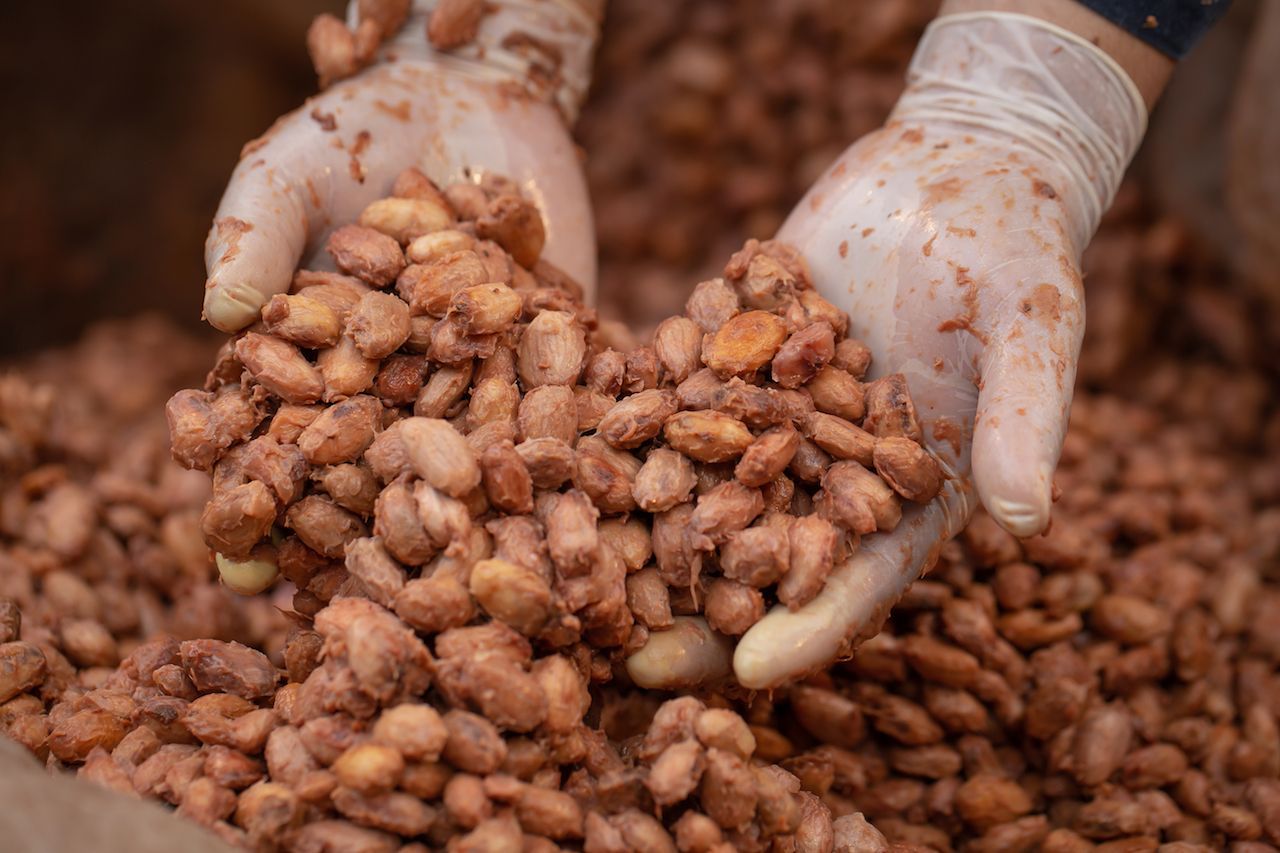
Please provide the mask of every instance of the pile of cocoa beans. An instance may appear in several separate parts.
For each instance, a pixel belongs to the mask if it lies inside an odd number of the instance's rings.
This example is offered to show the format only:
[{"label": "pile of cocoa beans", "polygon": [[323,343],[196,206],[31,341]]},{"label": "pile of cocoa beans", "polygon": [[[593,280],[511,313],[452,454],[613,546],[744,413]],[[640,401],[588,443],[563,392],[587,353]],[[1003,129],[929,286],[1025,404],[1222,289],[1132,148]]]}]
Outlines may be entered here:
[{"label": "pile of cocoa beans", "polygon": [[[1231,482],[1232,459],[1210,429],[1162,422],[1157,410],[1098,398],[1079,403],[1058,483],[1063,495],[1049,534],[1019,543],[982,516],[898,606],[887,630],[861,647],[852,660],[772,698],[756,695],[741,707],[763,761],[776,762],[837,817],[866,816],[894,843],[934,849],[1090,849],[1096,842],[1143,847],[1174,841],[1214,849],[1277,832],[1273,781],[1280,763],[1273,675],[1280,644],[1269,627],[1280,601],[1261,581],[1257,548],[1275,542],[1276,514],[1256,511],[1255,500],[1273,498],[1263,476],[1254,491]],[[891,527],[898,497],[929,498],[940,486],[936,465],[911,440],[919,434],[909,402],[892,376],[862,387],[866,349],[840,337],[845,320],[810,289],[804,267],[784,245],[751,243],[689,297],[686,315],[660,322],[650,346],[619,353],[602,347],[592,317],[565,297],[544,309],[548,286],[534,278],[504,333],[518,337],[485,353],[476,381],[441,411],[368,423],[364,439],[333,443],[360,448],[384,491],[375,501],[373,540],[351,533],[331,601],[355,594],[379,602],[436,644],[455,631],[488,630],[487,643],[502,648],[498,633],[572,662],[584,682],[624,681],[610,648],[626,652],[675,615],[702,611],[719,632],[738,634],[763,611],[763,596],[740,602],[760,585],[786,604],[803,604],[785,586],[796,552],[774,543],[774,525],[824,524],[846,538]],[[450,700],[504,726],[540,726],[536,662],[523,658],[440,670]],[[712,762],[696,737],[645,771],[651,806],[664,804],[669,767],[694,790]],[[601,719],[642,721],[629,738],[648,738],[653,699],[624,689],[602,700]],[[573,384],[574,421],[554,430],[541,425],[569,406],[522,411],[548,387],[547,370]],[[530,439],[574,445],[560,480],[542,480],[525,447]],[[426,536],[378,526],[378,504],[399,482],[413,499],[399,517],[417,520]],[[880,469],[883,505],[863,493],[844,502],[833,471]],[[431,512],[448,506],[447,497],[499,523],[448,526],[433,538]],[[1256,385],[1251,377],[1208,376],[1201,367],[1185,383],[1240,397]],[[607,576],[624,608],[567,607],[579,585],[599,590]],[[478,387],[497,378],[510,386],[495,417],[472,418]],[[926,464],[903,475],[877,460],[877,449],[906,442]],[[446,329],[470,316],[451,307],[436,311],[425,360],[436,360],[435,341],[465,338]],[[514,462],[493,477],[475,435],[497,434]],[[271,547],[317,550],[304,524],[299,546],[243,540],[269,563]],[[566,317],[556,336],[525,347],[552,311]],[[419,569],[389,542],[427,542]],[[786,463],[747,464],[771,452],[794,443]],[[408,426],[408,444],[391,452],[377,443]],[[495,378],[484,369],[507,348],[511,367]],[[510,486],[515,458],[524,463],[529,486]],[[636,622],[591,620],[628,609]],[[1155,397],[1170,378],[1155,376],[1145,391]],[[227,387],[203,397],[211,413]],[[759,505],[736,497],[759,487]],[[742,849],[759,826],[731,840]],[[476,466],[458,473],[469,448]],[[289,526],[287,503],[272,506]],[[359,529],[326,522],[324,532]],[[682,429],[690,415],[709,422]]]},{"label": "pile of cocoa beans", "polygon": [[859,812],[897,844],[938,851],[1036,850],[1053,853],[1096,850],[1265,851],[1280,845],[1280,679],[1279,513],[1274,464],[1263,474],[1236,442],[1266,432],[1274,449],[1279,421],[1256,420],[1236,436],[1182,408],[1200,395],[1247,396],[1256,378],[1202,365],[1170,365],[1141,386],[1141,395],[1165,399],[1157,408],[1096,394],[1078,397],[1057,482],[1062,491],[1049,533],[1019,542],[982,514],[948,547],[931,575],[913,584],[881,633],[857,649],[851,660],[773,697],[757,696],[743,712],[758,740],[757,755],[795,773],[837,815]]},{"label": "pile of cocoa beans", "polygon": [[[1063,463],[1051,532],[1020,543],[981,515],[897,605],[883,632],[827,671],[768,696],[698,688],[679,698],[631,687],[617,658],[668,617],[707,610],[709,589],[737,570],[732,547],[698,552],[696,597],[660,572],[661,535],[609,510],[592,527],[621,560],[631,631],[624,645],[596,647],[609,628],[556,647],[519,629],[530,587],[507,584],[506,560],[524,580],[531,524],[471,532],[465,545],[415,564],[378,551],[363,534],[349,555],[317,558],[298,533],[269,528],[243,558],[221,561],[229,581],[249,590],[284,575],[271,597],[230,594],[200,539],[209,478],[169,463],[160,402],[208,364],[210,349],[152,320],[100,325],[75,349],[40,354],[0,376],[0,729],[50,765],[113,789],[166,802],[234,844],[261,849],[467,849],[960,851],[1267,851],[1280,849],[1276,676],[1280,645],[1280,420],[1273,411],[1275,376],[1250,366],[1261,349],[1260,322],[1174,220],[1155,218],[1138,185],[1127,182],[1086,260],[1090,332]],[[835,154],[886,116],[932,0],[874,4],[654,3],[612,0],[593,95],[577,131],[587,147],[602,250],[602,304],[639,325],[656,325],[732,289],[743,311],[789,312],[745,302],[744,277],[687,289],[748,237],[766,237]],[[587,347],[638,350],[627,331],[584,313],[554,270],[502,260],[516,249],[478,226],[502,184],[435,193],[413,180],[407,193],[452,205],[460,230],[488,271],[504,263],[524,312],[573,314]],[[425,370],[438,311],[410,317],[410,336],[364,386],[365,354],[343,339],[322,365],[320,403],[336,410],[344,383],[405,410],[417,401],[407,390],[440,375],[441,419],[488,375]],[[277,404],[263,384],[247,407],[231,393],[244,369],[229,348],[209,383],[213,456],[244,453],[216,445],[251,407],[272,437],[299,439],[313,403]],[[299,486],[297,505],[312,496],[357,514],[379,502],[368,457]],[[328,20],[311,45],[336,80],[368,61],[381,35],[338,32]],[[338,312],[374,289],[315,273],[297,285]],[[623,361],[621,399],[638,396],[663,368],[655,342],[643,359]],[[697,461],[693,497],[735,480],[735,464]],[[864,354],[842,341],[828,363],[861,384]],[[707,413],[733,406],[746,384],[718,377],[708,397]],[[788,466],[792,511],[809,512],[815,485]],[[269,338],[290,324],[287,301],[252,331]],[[218,481],[234,488],[261,477],[227,464]],[[787,267],[780,246],[754,245],[744,263],[760,255]],[[655,566],[627,572],[647,541]],[[533,566],[563,587],[549,553]],[[636,453],[600,440],[598,459]],[[399,519],[414,519],[418,498],[409,489]],[[549,518],[550,501],[534,502],[533,521]],[[402,4],[363,4],[372,17]],[[770,530],[771,506],[749,530]],[[600,464],[598,495],[614,470]]]},{"label": "pile of cocoa beans", "polygon": [[651,736],[632,750],[582,722],[590,709],[590,656],[537,653],[520,633],[498,621],[446,631],[433,638],[434,655],[403,620],[365,598],[343,598],[289,629],[269,598],[238,596],[216,586],[217,570],[199,538],[199,507],[210,495],[207,475],[185,471],[170,460],[160,406],[168,388],[208,361],[213,349],[153,320],[102,326],[71,351],[46,354],[3,377],[0,416],[10,449],[0,544],[0,732],[26,746],[49,766],[122,793],[164,801],[235,845],[259,849],[397,849],[410,837],[429,847],[550,849],[587,843],[600,850],[668,849],[674,835],[701,849],[773,838],[829,838],[842,827],[864,832],[856,821],[833,825],[829,812],[790,775],[752,762],[753,736],[726,702],[679,701],[654,719]]},{"label": "pile of cocoa beans", "polygon": [[[1079,394],[1057,482],[1063,491],[1048,535],[1017,542],[981,515],[897,606],[883,633],[863,644],[851,659],[782,692],[739,699],[716,690],[673,700],[619,682],[585,692],[593,663],[603,676],[603,661],[574,652],[543,654],[498,619],[436,635],[426,675],[422,639],[385,609],[360,597],[338,599],[266,656],[225,642],[160,640],[136,647],[118,670],[68,663],[60,680],[25,650],[36,624],[4,604],[0,725],[55,767],[174,804],[230,841],[267,847],[277,836],[304,850],[359,843],[392,850],[397,830],[434,815],[422,845],[436,847],[442,833],[511,839],[527,818],[521,792],[555,782],[579,806],[583,835],[554,841],[570,849],[589,838],[602,849],[757,849],[774,781],[793,791],[797,833],[781,849],[831,850],[1266,851],[1280,843],[1280,746],[1276,731],[1280,609],[1280,469],[1255,447],[1280,449],[1280,420],[1259,414],[1256,375],[1166,358],[1126,401],[1107,395]],[[433,721],[478,720],[467,742],[494,727],[507,750],[497,771],[483,773],[439,744],[436,759],[394,733],[397,715],[416,720],[410,730],[438,733]],[[545,698],[559,678],[558,697],[591,697],[574,736],[550,737],[562,700],[528,733],[529,712],[497,694],[537,684]],[[720,828],[725,806],[753,795],[723,767],[746,754],[754,785],[755,818],[745,832]],[[1222,424],[1204,420],[1202,404],[1232,400],[1240,416]],[[484,688],[494,672],[503,674],[502,690]],[[712,721],[735,734],[716,741]]]},{"label": "pile of cocoa beans", "polygon": [[[835,833],[869,833],[855,817],[834,823],[827,807],[790,772],[753,761],[755,737],[739,714],[686,696],[659,706],[643,738],[620,745],[583,720],[591,705],[587,673],[566,654],[535,656],[527,640],[501,622],[449,629],[434,638],[434,654],[406,623],[371,600],[338,598],[285,643],[283,672],[263,653],[234,642],[162,639],[142,645],[97,687],[66,692],[47,714],[48,738],[36,748],[55,766],[76,764],[80,776],[116,791],[162,800],[232,844],[250,849],[394,851],[413,841],[418,849],[485,850],[577,848],[603,851],[686,850],[768,849],[770,843],[797,849],[830,849]],[[5,704],[38,703],[30,694]]]},{"label": "pile of cocoa beans", "polygon": [[[670,837],[652,812],[657,797],[687,843],[724,843],[719,821],[739,821],[745,795],[773,805],[769,824],[752,819],[734,833],[831,835],[831,816],[785,774],[763,775],[749,762],[754,745],[743,721],[721,704],[700,715],[681,702],[660,718],[645,751],[625,755],[596,729],[580,725],[590,701],[579,664],[562,655],[534,657],[526,639],[499,622],[439,635],[435,661],[401,620],[363,598],[342,599],[290,633],[267,597],[245,598],[218,587],[216,569],[199,535],[200,508],[210,495],[208,477],[172,463],[160,407],[171,386],[207,364],[214,349],[152,319],[102,325],[70,351],[45,353],[0,379],[0,433],[7,448],[0,553],[0,731],[58,769],[124,794],[158,799],[237,845],[265,849],[287,841],[290,849],[398,849],[397,833],[437,848],[455,834],[463,849],[552,848],[549,837],[571,847],[585,836],[602,849],[645,849]],[[685,760],[710,765],[705,785],[679,790],[671,771]],[[587,811],[596,787],[610,805]],[[379,758],[403,769],[376,769]]]},{"label": "pile of cocoa beans", "polygon": [[[174,387],[202,374],[217,345],[192,338],[154,316],[101,323],[72,348],[41,353],[0,373],[0,615],[0,717],[9,736],[40,752],[49,732],[44,707],[64,694],[101,683],[143,641],[162,632],[183,639],[209,637],[279,647],[290,626],[267,598],[248,599],[220,586],[200,531],[200,514],[211,493],[207,476],[182,469],[171,459],[161,406]],[[35,694],[13,699],[27,689]]]},{"label": "pile of cocoa beans", "polygon": [[203,390],[180,391],[167,405],[176,459],[212,474],[214,492],[201,521],[227,585],[251,593],[267,588],[280,572],[294,586],[294,609],[308,618],[336,596],[363,595],[391,609],[426,636],[469,623],[477,614],[501,620],[543,647],[561,649],[585,641],[595,653],[634,650],[680,615],[704,614],[713,629],[729,636],[745,632],[775,599],[796,609],[818,594],[835,563],[857,547],[860,535],[894,529],[904,500],[927,502],[943,487],[941,466],[920,446],[921,430],[901,375],[862,384],[870,357],[866,346],[845,337],[848,318],[814,291],[802,259],[787,246],[752,241],[729,261],[724,276],[697,285],[684,315],[664,320],[649,345],[620,350],[564,277],[538,258],[544,238],[538,212],[503,180],[455,184],[441,191],[412,170],[397,180],[396,195],[370,204],[357,224],[335,230],[327,247],[341,273],[298,271],[292,294],[275,296],[262,310],[262,323],[229,342]]}]

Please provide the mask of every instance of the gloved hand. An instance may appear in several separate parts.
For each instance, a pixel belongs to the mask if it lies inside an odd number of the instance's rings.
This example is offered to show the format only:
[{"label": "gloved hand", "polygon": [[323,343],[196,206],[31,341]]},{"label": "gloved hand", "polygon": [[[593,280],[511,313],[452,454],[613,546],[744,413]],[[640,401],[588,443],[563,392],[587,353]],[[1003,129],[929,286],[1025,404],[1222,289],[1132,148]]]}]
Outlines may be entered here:
[{"label": "gloved hand", "polygon": [[[247,145],[223,195],[206,246],[205,318],[215,327],[231,333],[257,320],[260,307],[274,294],[287,291],[300,258],[314,269],[332,268],[321,247],[333,226],[354,220],[368,203],[387,194],[397,173],[414,165],[440,184],[488,172],[504,175],[518,182],[541,208],[547,234],[543,256],[593,293],[596,272],[593,230],[585,183],[568,128],[586,91],[601,6],[600,0],[502,0],[491,2],[473,43],[444,54],[427,43],[426,22],[437,0],[414,0],[411,13],[395,38],[383,44],[375,65],[333,86],[278,121],[263,137]],[[353,31],[360,21],[356,2],[348,15]]]},{"label": "gloved hand", "polygon": [[[767,688],[822,666],[876,632],[906,587],[931,566],[944,542],[962,529],[980,500],[999,523],[1019,537],[1040,533],[1049,522],[1053,473],[1061,450],[1083,330],[1080,258],[1145,130],[1146,105],[1126,73],[1093,44],[1038,19],[1001,12],[942,16],[931,25],[913,58],[907,89],[885,127],[852,145],[805,196],[777,236],[802,250],[821,294],[851,315],[850,333],[873,350],[872,376],[905,373],[928,444],[951,477],[940,496],[928,505],[909,507],[895,531],[866,537],[851,559],[837,568],[818,597],[796,613],[780,605],[744,634],[733,654],[732,671],[747,688]],[[683,625],[680,636],[657,636],[628,663],[633,678],[646,686],[678,685],[729,673],[728,651],[703,625]]]}]

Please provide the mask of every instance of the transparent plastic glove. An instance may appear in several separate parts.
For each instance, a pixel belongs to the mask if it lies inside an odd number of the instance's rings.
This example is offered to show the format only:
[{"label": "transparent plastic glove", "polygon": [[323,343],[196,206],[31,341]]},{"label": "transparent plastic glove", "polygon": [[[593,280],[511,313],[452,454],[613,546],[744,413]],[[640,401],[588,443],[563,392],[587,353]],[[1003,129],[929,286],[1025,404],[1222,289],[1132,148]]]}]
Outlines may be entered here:
[{"label": "transparent plastic glove", "polygon": [[[818,597],[794,614],[780,605],[744,634],[733,655],[737,680],[751,689],[773,686],[828,663],[878,631],[893,604],[936,558],[943,543],[963,527],[980,500],[997,521],[1019,537],[1042,532],[1049,520],[1053,476],[1065,430],[1084,323],[1079,260],[1145,129],[1146,110],[1133,84],[1107,56],[1087,42],[1037,19],[998,12],[939,17],[922,40],[912,64],[908,87],[886,127],[851,146],[797,206],[777,236],[803,251],[822,295],[850,313],[850,334],[871,346],[873,377],[901,371],[908,381],[927,443],[951,477],[940,496],[928,505],[908,507],[895,531],[865,537],[852,558],[837,568]],[[685,656],[667,654],[660,661],[642,660],[645,683],[682,682]]]},{"label": "transparent plastic glove", "polygon": [[[397,174],[414,165],[439,184],[493,172],[514,179],[541,209],[548,236],[543,256],[593,293],[596,273],[592,219],[579,157],[567,130],[589,82],[590,60],[598,30],[599,0],[504,0],[490,4],[474,43],[446,54],[433,50],[426,41],[426,23],[435,0],[415,0],[411,14],[395,39],[384,44],[377,63],[357,75],[336,84],[279,120],[263,137],[247,145],[221,201],[206,246],[205,319],[228,333],[252,323],[269,297],[287,290],[300,259],[315,268],[326,268],[323,243],[331,229],[356,219],[366,204],[387,194]],[[526,55],[505,49],[512,35],[531,37],[549,53]],[[558,65],[548,71],[548,55],[558,56]],[[355,25],[359,18],[354,8],[348,18]]]}]

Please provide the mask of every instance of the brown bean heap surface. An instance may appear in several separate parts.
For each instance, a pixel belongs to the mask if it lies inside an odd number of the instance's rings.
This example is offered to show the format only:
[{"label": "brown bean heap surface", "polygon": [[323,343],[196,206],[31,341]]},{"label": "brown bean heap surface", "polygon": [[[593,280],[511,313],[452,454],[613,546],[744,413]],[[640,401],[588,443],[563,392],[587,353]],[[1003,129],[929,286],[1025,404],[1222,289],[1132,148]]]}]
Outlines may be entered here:
[{"label": "brown bean heap surface", "polygon": [[178,638],[219,638],[279,649],[289,626],[267,598],[247,599],[221,587],[200,532],[200,513],[210,494],[207,477],[174,464],[160,407],[175,385],[198,377],[214,348],[210,342],[192,339],[156,317],[102,323],[73,348],[44,353],[0,374],[0,644],[0,713],[10,737],[41,751],[51,728],[42,713],[47,702],[96,687],[144,640],[162,632]]},{"label": "brown bean heap surface", "polygon": [[[160,639],[140,647],[95,688],[67,694],[48,714],[49,737],[35,748],[55,766],[78,765],[78,775],[115,790],[165,801],[230,843],[251,849],[394,851],[413,839],[425,850],[676,850],[721,850],[806,849],[804,838],[831,838],[838,829],[826,807],[787,770],[753,761],[757,743],[745,721],[735,712],[687,697],[663,703],[642,736],[618,744],[584,720],[590,706],[588,662],[563,654],[535,655],[526,639],[501,622],[448,629],[434,638],[434,651],[397,615],[366,598],[338,598],[287,639],[283,672],[262,653],[234,642]],[[18,715],[37,699],[22,693],[3,707]],[[18,729],[38,716],[29,712],[10,725]]]},{"label": "brown bean heap surface", "polygon": [[[1058,483],[1064,494],[1049,535],[1018,543],[982,516],[899,605],[887,630],[859,649],[852,660],[770,699],[759,695],[742,707],[759,757],[786,769],[861,841],[883,833],[894,843],[926,849],[1086,849],[1110,842],[1146,850],[1161,842],[1221,846],[1279,840],[1274,798],[1280,750],[1276,735],[1274,613],[1280,601],[1256,562],[1276,554],[1276,514],[1256,510],[1276,496],[1266,468],[1232,488],[1240,463],[1194,409],[1195,396],[1250,400],[1255,377],[1173,365],[1144,385],[1145,408],[1101,397],[1079,402]],[[538,655],[572,661],[583,684],[612,677],[617,659],[601,650],[634,648],[647,630],[700,607],[716,629],[737,634],[762,612],[761,587],[787,603],[797,555],[821,553],[820,547],[788,548],[798,529],[852,536],[893,526],[900,496],[925,499],[938,489],[937,476],[921,476],[914,414],[892,377],[862,388],[866,349],[835,338],[844,318],[813,297],[803,268],[782,245],[749,243],[717,278],[695,288],[684,316],[661,322],[650,345],[619,354],[603,348],[590,314],[561,299],[553,337],[529,340],[553,314],[526,292],[503,388],[474,381],[439,418],[372,422],[409,436],[390,483],[414,534],[399,536],[399,562],[373,519],[380,540],[353,537],[336,585],[390,607],[446,660],[449,631],[501,631],[533,651],[500,671],[503,686],[536,672]],[[666,726],[654,696],[621,688],[601,694],[599,721],[624,756],[644,763],[646,807],[671,803],[721,772],[706,741],[684,737],[656,752],[628,748]],[[436,683],[450,701],[503,726],[531,724],[538,694],[448,686],[452,672],[483,678],[474,662],[459,669],[437,666]],[[472,442],[476,433],[501,435],[530,474],[528,491],[501,486]],[[536,482],[523,454],[531,424],[539,424],[538,439],[575,445],[554,479]],[[442,328],[483,312],[437,302]],[[1258,409],[1246,407],[1250,421],[1232,430],[1237,441],[1260,439]],[[625,606],[602,607],[581,590],[601,588],[601,580]],[[565,406],[537,409],[549,423],[524,410],[547,393],[559,393]],[[758,781],[750,834],[765,831]],[[324,433],[338,447],[375,446],[378,438],[346,441]],[[890,499],[878,503],[861,491],[872,479]],[[467,518],[497,510],[498,524],[469,525]],[[717,809],[704,795],[697,808],[723,827]],[[882,447],[911,462],[897,473]],[[572,394],[576,418],[562,416]],[[418,443],[447,452],[414,453]]]},{"label": "brown bean heap surface", "polygon": [[[199,507],[209,496],[208,478],[172,464],[158,410],[164,393],[208,358],[210,349],[157,322],[144,320],[100,329],[71,352],[51,354],[0,381],[0,437],[6,450],[0,610],[0,732],[23,744],[49,765],[121,793],[163,801],[233,844],[253,849],[394,850],[413,837],[422,849],[503,850],[588,847],[598,850],[671,849],[676,836],[699,849],[760,846],[757,839],[832,835],[831,815],[789,773],[753,764],[754,743],[745,722],[719,702],[677,701],[657,716],[648,736],[625,745],[582,723],[592,701],[586,686],[593,663],[586,653],[535,655],[527,639],[499,621],[436,634],[432,653],[402,618],[364,598],[342,598],[287,633],[268,599],[239,597],[216,585],[216,571],[199,534]],[[452,604],[444,571],[404,607],[415,625]]]},{"label": "brown bean heap surface", "polygon": [[[860,851],[1043,850],[1267,851],[1280,845],[1279,625],[1280,468],[1239,448],[1280,447],[1280,420],[1255,407],[1258,376],[1203,363],[1166,361],[1131,393],[1140,403],[1089,393],[1078,395],[1058,481],[1062,492],[1050,534],[1019,543],[981,515],[898,605],[885,630],[843,663],[784,692],[737,701],[715,692],[673,700],[617,683],[587,688],[609,665],[582,645],[548,653],[500,620],[449,628],[424,640],[411,620],[363,597],[342,597],[294,627],[283,646],[249,638],[258,648],[214,640],[122,640],[118,669],[65,655],[67,630],[39,614],[62,601],[56,588],[0,603],[0,727],[45,759],[108,787],[165,801],[231,842],[263,849],[394,849],[410,838],[427,848],[482,849],[517,843],[537,849],[755,849]],[[1240,416],[1225,424],[1203,419],[1204,405],[1229,401]],[[425,601],[465,601],[463,584],[441,583]],[[96,584],[95,561],[68,561],[65,575]],[[6,536],[9,558],[30,561],[36,548]],[[778,826],[795,829],[764,845],[758,838]],[[96,452],[71,466],[112,464]]]},{"label": "brown bean heap surface", "polygon": [[255,593],[273,581],[272,564],[295,587],[294,610],[309,618],[336,595],[364,595],[395,611],[426,636],[479,618],[503,621],[543,648],[564,649],[584,641],[596,652],[634,650],[679,615],[703,613],[714,630],[733,637],[746,631],[776,599],[794,610],[817,595],[836,561],[858,546],[859,536],[896,527],[904,501],[928,502],[943,486],[940,466],[919,444],[921,429],[901,375],[862,384],[870,359],[866,346],[845,337],[847,317],[813,291],[804,262],[784,244],[751,242],[728,261],[724,276],[697,285],[683,314],[661,323],[648,346],[634,347],[577,301],[576,285],[538,258],[544,238],[538,212],[503,181],[455,184],[440,192],[418,172],[405,172],[393,196],[370,204],[357,224],[335,230],[326,247],[342,273],[298,272],[292,294],[276,296],[262,309],[262,323],[227,344],[204,389],[179,392],[167,405],[176,458],[187,466],[212,472],[214,493],[201,518],[206,541],[218,554],[226,584]]},{"label": "brown bean heap surface", "polygon": [[[1277,721],[1280,589],[1280,423],[1267,400],[1274,396],[1274,375],[1249,368],[1266,337],[1258,317],[1167,216],[1155,221],[1135,183],[1126,184],[1086,258],[1090,327],[1050,535],[1016,543],[981,515],[851,660],[775,696],[730,701],[722,693],[670,698],[628,688],[622,678],[592,686],[580,715],[578,691],[617,672],[592,639],[560,649],[527,640],[528,574],[458,553],[426,561],[444,579],[389,609],[361,599],[395,587],[397,576],[368,544],[356,546],[358,567],[280,565],[287,577],[321,577],[288,634],[267,597],[238,597],[217,586],[198,516],[209,494],[206,477],[165,462],[163,427],[141,426],[189,367],[208,363],[199,346],[152,323],[102,327],[70,353],[45,355],[0,379],[0,732],[27,745],[52,768],[171,805],[231,842],[260,849],[336,850],[1232,851],[1280,850]],[[602,303],[638,323],[655,323],[682,310],[691,268],[707,274],[746,237],[770,235],[809,183],[850,140],[875,128],[899,91],[906,59],[934,3],[612,2],[592,99],[578,133],[592,154],[588,164],[602,246]],[[317,32],[314,47],[341,77],[367,60],[375,43],[359,33]],[[627,610],[652,615],[665,590],[674,614],[693,604],[649,570],[626,574]],[[278,304],[268,322],[327,347],[335,324],[307,302]],[[387,345],[373,326],[356,323],[332,374],[360,376],[355,330],[370,354]],[[302,491],[355,502],[342,462]],[[419,633],[451,609],[488,598],[473,625]],[[633,528],[606,514],[597,538],[624,544]],[[400,495],[397,519],[413,518],[417,497]],[[489,385],[479,399],[505,406],[505,389]],[[634,349],[616,327],[605,338],[619,351]],[[224,424],[235,420],[234,399],[215,405]],[[1094,393],[1098,381],[1123,391],[1123,400]],[[556,564],[542,554],[534,571],[555,577]],[[328,434],[310,452],[342,452]],[[274,408],[307,419],[307,405]],[[367,305],[366,322],[392,303]],[[272,600],[288,609],[288,583]]]},{"label": "brown bean heap surface", "polygon": [[759,743],[757,754],[794,772],[837,816],[859,811],[893,842],[938,851],[1267,851],[1280,846],[1280,679],[1279,493],[1274,462],[1261,466],[1236,448],[1264,440],[1275,451],[1280,418],[1233,421],[1232,436],[1200,414],[1209,399],[1248,399],[1257,377],[1198,364],[1168,365],[1140,386],[1146,405],[1095,394],[1077,398],[1057,483],[1062,492],[1049,533],[1019,542],[982,514],[944,551],[937,568],[910,588],[881,634],[863,644],[849,660],[773,699],[759,695],[744,712]]},{"label": "brown bean heap surface", "polygon": [[[601,850],[672,849],[674,837],[699,849],[760,846],[760,838],[830,837],[831,814],[789,774],[753,763],[754,742],[744,721],[718,701],[680,700],[658,715],[644,738],[610,743],[596,725],[582,724],[590,706],[589,677],[608,668],[578,645],[571,654],[535,654],[527,639],[500,621],[440,631],[429,649],[413,629],[457,602],[442,562],[436,580],[404,600],[405,618],[363,597],[340,598],[285,634],[279,614],[265,597],[243,598],[218,587],[209,551],[199,540],[199,507],[209,496],[208,478],[173,465],[158,414],[162,396],[210,351],[159,323],[142,321],[99,329],[82,346],[3,377],[0,434],[6,448],[0,615],[0,731],[29,748],[53,769],[65,769],[112,790],[165,802],[233,844],[256,849],[397,849],[414,837],[422,847],[472,850],[579,847]],[[48,496],[85,483],[78,500]],[[352,547],[376,555],[371,538]]]}]

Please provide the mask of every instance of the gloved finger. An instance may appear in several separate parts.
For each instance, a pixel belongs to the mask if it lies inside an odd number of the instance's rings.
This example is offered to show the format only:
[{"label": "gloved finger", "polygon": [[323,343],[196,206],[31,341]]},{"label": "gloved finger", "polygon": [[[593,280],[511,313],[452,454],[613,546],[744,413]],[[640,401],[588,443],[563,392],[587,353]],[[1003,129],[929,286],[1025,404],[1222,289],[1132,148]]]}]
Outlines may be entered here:
[{"label": "gloved finger", "polygon": [[861,640],[876,633],[909,584],[931,566],[948,536],[969,517],[969,502],[962,491],[948,483],[943,496],[924,506],[908,508],[894,531],[866,537],[852,556],[833,571],[819,595],[795,612],[779,604],[748,630],[738,643],[732,662],[739,683],[751,689],[773,688],[824,666],[850,651]]},{"label": "gloved finger", "polygon": [[298,110],[280,119],[263,137],[247,146],[222,198],[205,250],[207,276],[204,315],[213,326],[230,333],[254,322],[262,305],[273,295],[287,291],[300,258],[333,222],[354,221],[366,204],[386,193],[398,171],[417,161],[417,134],[408,131],[402,118],[373,108],[368,100],[391,85],[388,73],[372,72],[334,86]]},{"label": "gloved finger", "polygon": [[731,673],[732,644],[728,638],[713,631],[701,617],[676,617],[670,630],[652,632],[646,645],[627,659],[626,666],[632,681],[641,688],[658,689],[679,689],[719,682]]},{"label": "gloved finger", "polygon": [[1053,475],[1065,435],[1083,329],[1083,307],[1078,276],[1072,271],[1065,282],[1041,284],[1018,296],[1008,319],[998,324],[983,354],[972,458],[974,481],[983,504],[998,524],[1020,538],[1040,533],[1047,525],[1050,516]]},{"label": "gloved finger", "polygon": [[221,201],[205,246],[207,278],[203,309],[205,319],[221,331],[234,332],[256,321],[260,308],[275,294],[287,292],[296,266],[309,237],[310,218],[296,184],[284,177],[285,172],[264,157],[251,155],[235,171]]}]

